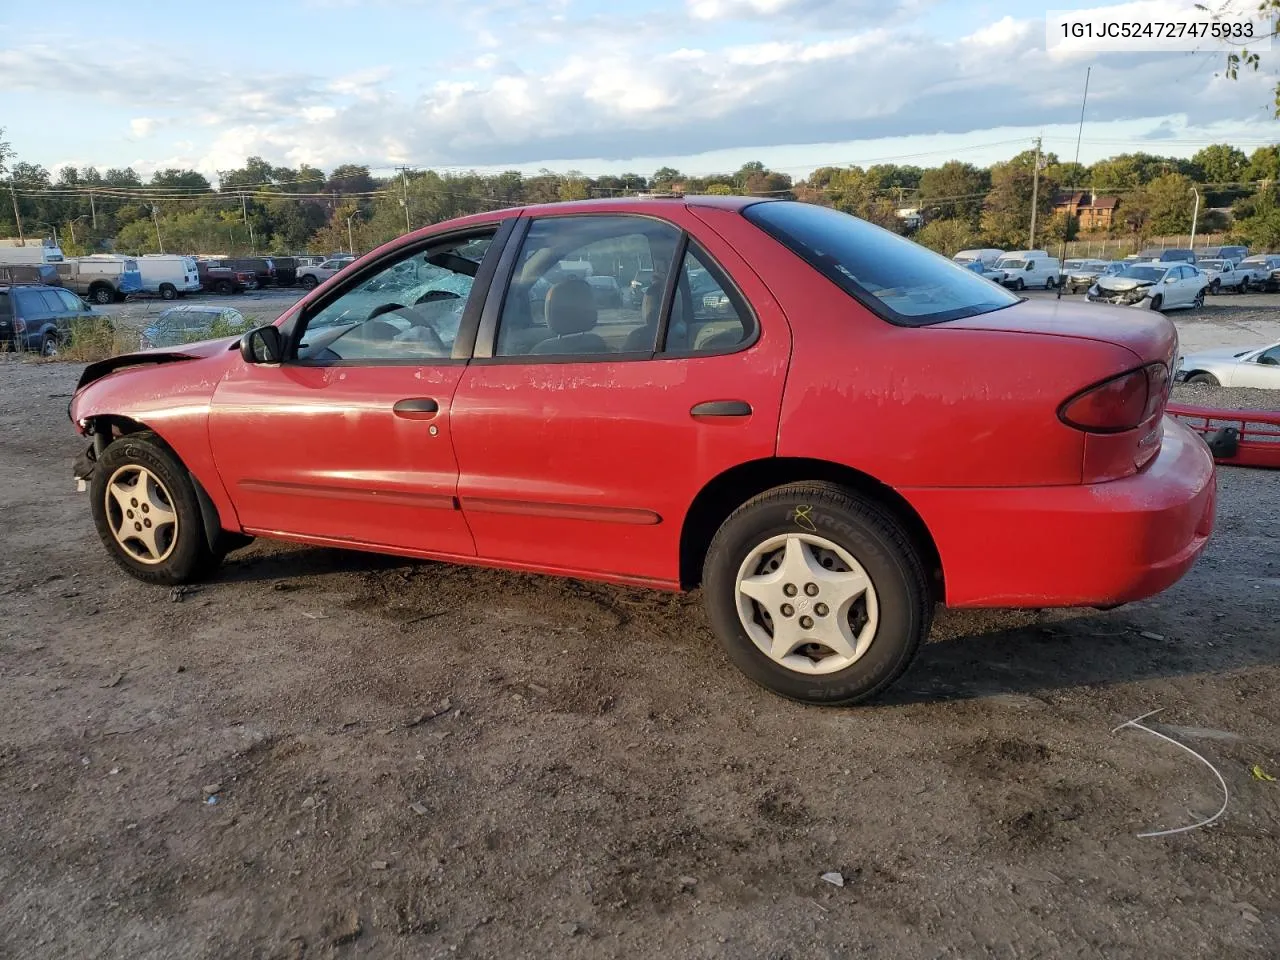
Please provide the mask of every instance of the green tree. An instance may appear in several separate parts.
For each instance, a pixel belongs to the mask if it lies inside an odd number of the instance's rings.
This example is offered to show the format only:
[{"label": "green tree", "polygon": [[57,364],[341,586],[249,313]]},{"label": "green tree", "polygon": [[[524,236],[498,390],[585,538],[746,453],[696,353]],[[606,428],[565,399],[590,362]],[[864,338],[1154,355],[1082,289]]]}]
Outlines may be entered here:
[{"label": "green tree", "polygon": [[984,198],[991,185],[990,173],[960,161],[949,161],[941,166],[925,170],[920,178],[918,198],[920,208],[926,218],[961,219],[976,223],[981,213]]},{"label": "green tree", "polygon": [[1233,207],[1234,223],[1232,231],[1232,238],[1257,249],[1269,250],[1280,249],[1280,184],[1272,182],[1252,196],[1238,201]]},{"label": "green tree", "polygon": [[1246,155],[1240,150],[1227,144],[1213,144],[1202,149],[1192,156],[1192,162],[1200,169],[1204,182],[1217,184],[1232,183],[1240,181],[1247,163]]},{"label": "green tree", "polygon": [[204,192],[211,191],[212,187],[208,179],[195,170],[169,168],[154,172],[151,181],[151,186],[182,189],[191,192]]},{"label": "green tree", "polygon": [[[981,219],[982,233],[992,245],[1014,249],[1022,248],[1029,238],[1033,192],[1036,196],[1037,222],[1041,228],[1048,223],[1053,211],[1054,199],[1058,184],[1042,169],[1036,189],[1034,175],[1035,151],[1024,151],[1007,162],[993,165],[991,169],[992,187],[986,198]],[[1048,153],[1041,158],[1046,167],[1056,163],[1056,157]],[[1038,230],[1037,244],[1042,237],[1042,232]]]},{"label": "green tree", "polygon": [[[1230,50],[1226,56],[1226,67],[1225,72],[1228,78],[1237,80],[1240,69],[1259,71],[1261,67],[1261,59],[1256,50],[1244,47]],[[1271,26],[1271,37],[1280,36],[1280,0],[1255,0],[1257,15],[1255,19],[1264,21]],[[1280,117],[1280,80],[1277,80],[1273,89],[1274,93],[1273,107],[1275,116]]]},{"label": "green tree", "polygon": [[717,182],[706,185],[704,192],[710,195],[720,195],[722,196],[733,195],[734,191],[733,186],[729,184],[721,182]]},{"label": "green tree", "polygon": [[1273,181],[1280,180],[1280,146],[1275,145],[1256,148],[1250,157],[1243,174],[1244,179],[1250,181]]},{"label": "green tree", "polygon": [[979,237],[970,220],[966,218],[957,219],[938,219],[927,222],[916,232],[913,238],[916,242],[946,256],[950,257],[961,250],[974,248],[980,243]]},{"label": "green tree", "polygon": [[683,176],[677,169],[670,167],[662,167],[656,171],[650,179],[652,188],[659,191],[669,190],[674,184],[683,181]]},{"label": "green tree", "polygon": [[1130,194],[1121,208],[1125,222],[1141,237],[1189,233],[1194,203],[1191,179],[1179,173],[1170,173],[1156,178],[1144,187]]}]

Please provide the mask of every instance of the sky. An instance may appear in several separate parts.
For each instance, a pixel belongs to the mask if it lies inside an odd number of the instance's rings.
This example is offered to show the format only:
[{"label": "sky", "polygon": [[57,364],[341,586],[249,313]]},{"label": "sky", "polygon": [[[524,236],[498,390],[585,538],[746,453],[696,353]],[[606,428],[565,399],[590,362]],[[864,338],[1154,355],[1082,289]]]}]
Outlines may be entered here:
[{"label": "sky", "polygon": [[[1005,3],[971,0],[277,0],[225,0],[206,8],[139,0],[104,16],[101,0],[59,0],[57,17],[17,15],[17,4],[0,7],[0,124],[18,159],[57,169],[65,165],[132,166],[144,176],[166,167],[195,168],[212,178],[255,154],[281,165],[363,163],[381,174],[400,164],[421,168],[649,174],[667,164],[692,175],[731,170],[752,159],[801,178],[816,166],[893,162],[935,165],[954,158],[985,165],[1025,149],[1037,135],[1063,160],[1074,157],[1086,67],[1092,67],[1080,155],[1082,163],[1129,150],[1188,156],[1209,142],[1230,142],[1247,151],[1280,138],[1271,105],[1278,52],[1264,54],[1264,73],[1223,78],[1224,50],[1209,40],[1199,52],[1085,53],[1046,49],[1045,11],[1097,7],[1100,0]],[[1174,16],[1196,0],[1142,0],[1124,5]]]}]

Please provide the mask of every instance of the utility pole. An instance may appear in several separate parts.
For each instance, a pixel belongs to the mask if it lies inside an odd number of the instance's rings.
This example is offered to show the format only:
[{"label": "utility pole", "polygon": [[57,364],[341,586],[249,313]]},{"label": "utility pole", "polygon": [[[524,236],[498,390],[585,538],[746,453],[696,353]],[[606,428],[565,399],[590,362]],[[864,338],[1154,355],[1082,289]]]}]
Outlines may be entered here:
[{"label": "utility pole", "polygon": [[22,223],[17,200],[14,179],[10,179],[11,196],[20,245],[25,246],[25,239],[23,233]]},{"label": "utility pole", "polygon": [[163,254],[164,250],[158,218],[158,212],[156,204],[151,204],[151,211],[156,232],[159,252]]},{"label": "utility pole", "polygon": [[1040,167],[1042,139],[1037,136],[1035,158],[1033,170],[1033,194],[1032,194],[1029,249],[1035,249],[1035,238],[1038,197],[1038,183]]},{"label": "utility pole", "polygon": [[412,232],[408,203],[407,182],[407,167],[401,166],[403,195],[402,204],[404,208],[406,227],[406,233]]},{"label": "utility pole", "polygon": [[1195,196],[1195,202],[1193,210],[1193,217],[1191,226],[1189,246],[1194,250],[1194,246],[1198,217],[1198,211],[1200,203],[1200,195],[1198,189],[1192,185],[1192,191]]}]

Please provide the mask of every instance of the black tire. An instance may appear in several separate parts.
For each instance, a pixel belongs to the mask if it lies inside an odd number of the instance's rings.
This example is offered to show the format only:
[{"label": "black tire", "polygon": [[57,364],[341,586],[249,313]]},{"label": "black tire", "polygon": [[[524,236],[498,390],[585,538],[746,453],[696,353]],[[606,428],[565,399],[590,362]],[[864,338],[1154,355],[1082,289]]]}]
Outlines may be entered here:
[{"label": "black tire", "polygon": [[1157,312],[1161,311],[1163,303],[1163,299],[1161,294],[1155,294],[1150,301],[1150,309]]},{"label": "black tire", "polygon": [[[786,698],[817,705],[848,705],[870,698],[888,687],[907,669],[929,632],[934,604],[919,554],[901,525],[883,507],[833,483],[790,484],[763,493],[737,509],[720,527],[709,549],[703,568],[704,599],[712,625],[735,665],[752,681]],[[744,627],[737,606],[737,574],[742,565],[760,544],[779,535],[811,532],[843,548],[866,570],[877,596],[880,620],[870,647],[849,666],[829,674],[815,675],[792,670],[773,661],[756,645]]]},{"label": "black tire", "polygon": [[1250,282],[1248,277],[1243,277],[1237,291],[1242,294],[1246,294],[1250,292]]},{"label": "black tire", "polygon": [[229,280],[219,280],[215,285],[214,289],[218,293],[224,295],[229,295],[234,293],[234,286]]},{"label": "black tire", "polygon": [[1020,277],[1015,280],[1014,287],[1015,290],[1020,292],[1025,289],[1025,281]]},{"label": "black tire", "polygon": [[1220,386],[1220,381],[1213,375],[1206,372],[1199,372],[1191,374],[1187,377],[1186,382],[1190,384],[1198,384],[1217,387]]},{"label": "black tire", "polygon": [[[91,508],[96,529],[108,553],[121,568],[139,580],[152,584],[175,585],[201,578],[212,570],[222,558],[210,550],[205,536],[198,499],[186,469],[171,451],[151,431],[141,431],[121,438],[110,444],[99,457],[90,484]],[[170,541],[172,547],[158,563],[146,563],[138,559],[118,542],[112,530],[112,507],[108,506],[108,485],[117,472],[134,466],[144,468],[162,484],[177,518],[175,531]]]},{"label": "black tire", "polygon": [[1206,292],[1207,288],[1202,288],[1197,294],[1192,303],[1193,308],[1199,309],[1204,307]]},{"label": "black tire", "polygon": [[40,355],[43,357],[54,357],[58,355],[59,342],[56,334],[49,332],[43,335],[41,342]]},{"label": "black tire", "polygon": [[318,284],[318,279],[313,275],[308,274],[303,276],[299,281],[302,287],[307,290],[314,289]]},{"label": "black tire", "polygon": [[172,284],[164,283],[159,288],[160,297],[165,300],[173,300],[177,298],[178,292]]},{"label": "black tire", "polygon": [[1051,276],[1046,279],[1045,290],[1053,290],[1056,286],[1057,280]]},{"label": "black tire", "polygon": [[90,298],[93,303],[100,305],[107,305],[113,302],[115,298],[115,292],[109,286],[103,285],[94,286],[90,291]]}]

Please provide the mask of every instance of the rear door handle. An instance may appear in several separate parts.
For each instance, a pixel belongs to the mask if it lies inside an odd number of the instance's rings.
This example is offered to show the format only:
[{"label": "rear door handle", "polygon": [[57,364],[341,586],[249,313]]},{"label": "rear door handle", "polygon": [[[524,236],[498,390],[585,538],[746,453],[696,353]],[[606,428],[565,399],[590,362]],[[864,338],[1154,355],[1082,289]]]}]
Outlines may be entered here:
[{"label": "rear door handle", "polygon": [[752,413],[752,408],[750,404],[741,400],[719,400],[717,401],[707,401],[696,404],[691,408],[690,413],[692,417],[749,417]]},{"label": "rear door handle", "polygon": [[407,398],[399,401],[393,405],[393,412],[396,416],[407,419],[425,420],[433,418],[439,411],[439,406],[436,400],[429,398]]}]

